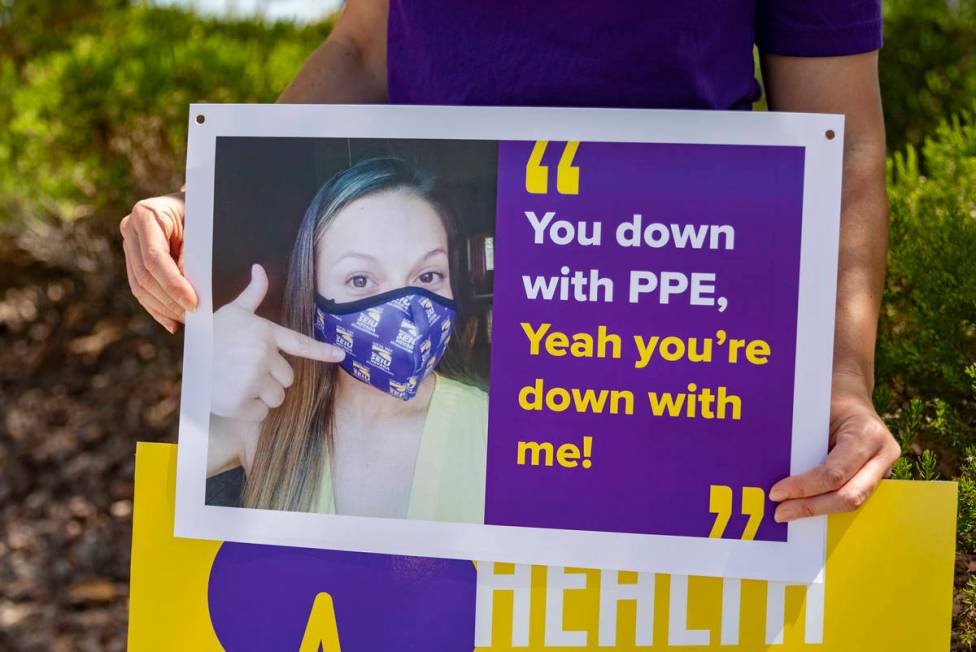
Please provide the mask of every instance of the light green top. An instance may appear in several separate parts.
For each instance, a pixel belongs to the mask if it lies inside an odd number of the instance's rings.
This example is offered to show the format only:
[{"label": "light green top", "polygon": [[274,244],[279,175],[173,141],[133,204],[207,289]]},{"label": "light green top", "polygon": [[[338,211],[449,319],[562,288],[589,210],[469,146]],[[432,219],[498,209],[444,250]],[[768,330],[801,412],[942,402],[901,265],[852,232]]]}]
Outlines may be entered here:
[{"label": "light green top", "polygon": [[[484,391],[437,374],[420,443],[406,517],[413,520],[484,523],[488,397]],[[321,513],[335,513],[335,501],[330,465],[327,461],[316,510]]]}]

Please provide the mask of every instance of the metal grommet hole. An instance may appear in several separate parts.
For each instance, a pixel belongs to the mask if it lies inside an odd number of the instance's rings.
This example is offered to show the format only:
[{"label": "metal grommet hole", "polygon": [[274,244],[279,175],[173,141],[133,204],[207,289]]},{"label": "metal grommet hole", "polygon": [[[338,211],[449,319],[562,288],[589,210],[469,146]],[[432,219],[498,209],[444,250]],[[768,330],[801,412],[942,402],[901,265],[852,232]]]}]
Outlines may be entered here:
[{"label": "metal grommet hole", "polygon": [[835,130],[828,130],[825,132],[825,136],[827,140],[832,140],[834,139],[836,135],[834,131]]},{"label": "metal grommet hole", "polygon": [[198,114],[195,119],[198,124],[203,124],[205,121],[205,116],[202,114]]}]

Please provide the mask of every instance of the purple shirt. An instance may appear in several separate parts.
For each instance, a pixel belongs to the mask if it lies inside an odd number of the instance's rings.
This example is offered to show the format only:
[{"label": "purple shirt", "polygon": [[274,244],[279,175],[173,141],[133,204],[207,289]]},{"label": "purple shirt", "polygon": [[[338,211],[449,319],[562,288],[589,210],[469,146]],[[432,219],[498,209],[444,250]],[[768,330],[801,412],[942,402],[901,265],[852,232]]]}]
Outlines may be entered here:
[{"label": "purple shirt", "polygon": [[765,53],[810,57],[847,55],[880,49],[882,42],[881,0],[621,0],[604,3],[573,0],[390,0],[388,35],[388,86],[390,103],[467,105],[526,105],[708,109],[749,109],[762,92],[754,77],[753,44]]}]

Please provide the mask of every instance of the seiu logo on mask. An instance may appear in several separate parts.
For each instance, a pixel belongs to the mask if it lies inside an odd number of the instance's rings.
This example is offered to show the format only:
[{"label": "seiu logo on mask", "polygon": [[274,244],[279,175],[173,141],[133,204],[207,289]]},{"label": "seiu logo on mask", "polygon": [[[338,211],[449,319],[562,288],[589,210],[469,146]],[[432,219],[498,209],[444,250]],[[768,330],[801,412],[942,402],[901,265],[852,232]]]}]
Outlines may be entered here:
[{"label": "seiu logo on mask", "polygon": [[375,342],[372,345],[370,359],[370,365],[389,373],[393,358],[393,353],[390,348]]},{"label": "seiu logo on mask", "polygon": [[401,383],[397,381],[391,380],[389,384],[390,390],[390,394],[398,398],[407,400],[416,394],[418,382],[416,376],[413,376],[408,379],[406,383]]},{"label": "seiu logo on mask", "polygon": [[[336,328],[335,344],[347,351],[351,351],[354,345],[354,332],[338,325]],[[324,315],[320,315],[322,320],[316,322],[317,325],[321,323],[321,328],[325,328]]]},{"label": "seiu logo on mask", "polygon": [[383,312],[382,307],[371,307],[359,312],[356,319],[353,323],[354,327],[370,335],[376,336],[376,330],[382,318]]},{"label": "seiu logo on mask", "polygon": [[[341,365],[344,370],[357,379],[399,399],[408,400],[415,396],[423,379],[434,369],[446,350],[456,318],[455,302],[421,288],[405,287],[354,302],[340,303],[317,297],[313,326],[316,339],[340,346],[347,354]],[[360,332],[353,338],[354,330]]]},{"label": "seiu logo on mask", "polygon": [[359,362],[353,362],[351,366],[352,370],[351,372],[354,377],[366,383],[371,383],[370,376],[371,376],[369,367]]}]

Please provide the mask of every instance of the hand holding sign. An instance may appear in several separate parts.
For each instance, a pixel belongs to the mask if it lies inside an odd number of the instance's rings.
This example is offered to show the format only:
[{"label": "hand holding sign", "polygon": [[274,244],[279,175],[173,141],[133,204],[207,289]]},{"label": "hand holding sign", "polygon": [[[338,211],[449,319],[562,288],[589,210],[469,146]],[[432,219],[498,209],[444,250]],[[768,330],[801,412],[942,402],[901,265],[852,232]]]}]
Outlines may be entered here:
[{"label": "hand holding sign", "polygon": [[331,363],[341,362],[345,354],[340,348],[320,342],[258,316],[254,313],[263,300],[268,288],[268,277],[261,265],[253,265],[250,283],[235,300],[216,311],[213,318],[214,344],[213,389],[212,412],[219,416],[246,421],[262,421],[270,409],[281,405],[285,396],[285,390],[294,381],[294,372],[281,352],[308,359]]}]

